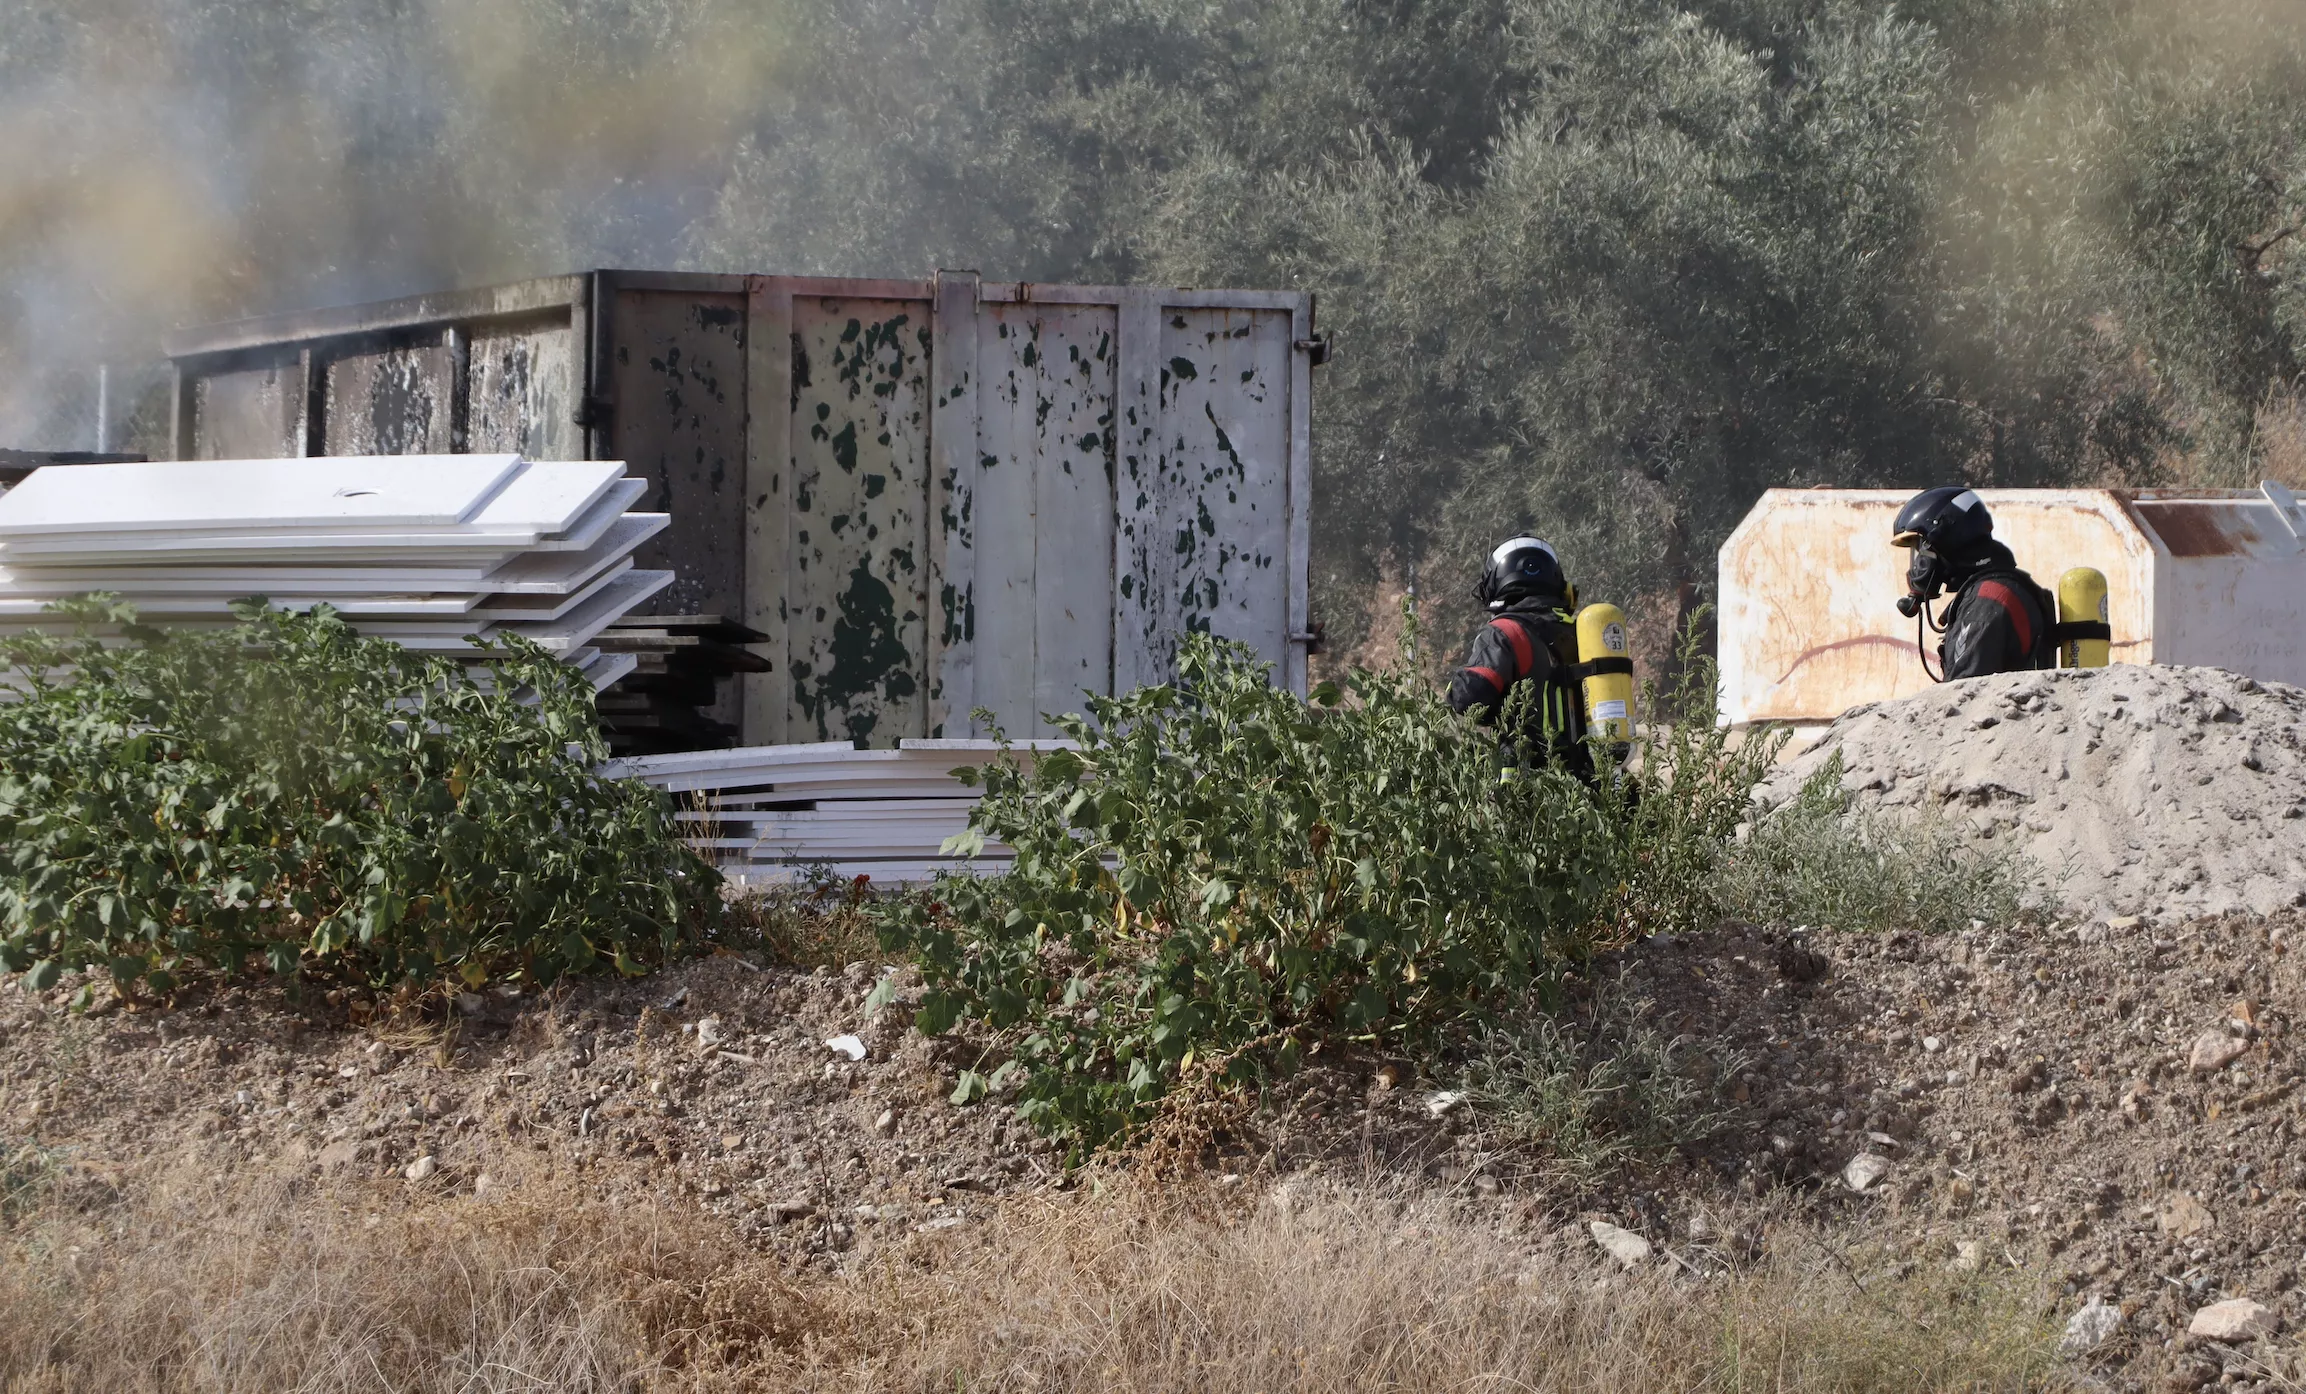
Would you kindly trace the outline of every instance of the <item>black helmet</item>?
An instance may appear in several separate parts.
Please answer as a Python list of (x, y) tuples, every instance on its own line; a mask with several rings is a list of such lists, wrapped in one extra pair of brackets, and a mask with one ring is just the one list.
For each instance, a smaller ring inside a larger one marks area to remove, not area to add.
[(1992, 522), (1987, 509), (1974, 490), (1956, 486), (1932, 488), (1915, 495), (1900, 510), (1893, 525), (1893, 546), (1927, 549), (1943, 557), (1959, 559), (1992, 537)]
[(1530, 536), (1516, 536), (1498, 545), (1489, 555), (1474, 596), (1489, 609), (1501, 609), (1513, 601), (1529, 596), (1566, 597), (1569, 588), (1552, 545)]
[(1992, 527), (1989, 511), (1973, 490), (1957, 487), (1938, 487), (1918, 493), (1901, 508), (1893, 525), (1893, 545), (1914, 549), (1907, 575), (1909, 594), (1898, 602), (1899, 611), (1909, 616), (1917, 614), (1923, 605), (1939, 596), (1956, 577), (1982, 563), (1990, 550)]

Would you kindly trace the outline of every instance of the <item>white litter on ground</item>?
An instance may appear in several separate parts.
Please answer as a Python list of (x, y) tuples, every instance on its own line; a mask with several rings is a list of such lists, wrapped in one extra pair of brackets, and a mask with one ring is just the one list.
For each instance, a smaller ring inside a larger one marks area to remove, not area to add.
[(2028, 672), (1950, 683), (1910, 698), (1855, 707), (1763, 784), (1761, 802), (1771, 807), (1797, 794), (1804, 780), (1839, 752), (1844, 764), (1843, 788), (1884, 810), (1943, 814), (1965, 828), (1974, 845), (2013, 848), (2037, 862), (2067, 909), (2076, 915), (2171, 919), (2232, 912), (2266, 913), (2306, 903), (2306, 690), (2207, 668), (2119, 664), (2105, 669)]

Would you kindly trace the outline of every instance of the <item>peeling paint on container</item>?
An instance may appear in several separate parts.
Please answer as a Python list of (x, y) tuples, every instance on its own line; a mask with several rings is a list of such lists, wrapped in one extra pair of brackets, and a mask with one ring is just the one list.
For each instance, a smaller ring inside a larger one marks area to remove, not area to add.
[[(2246, 491), (1980, 490), (2001, 539), (2039, 583), (2051, 589), (2068, 566), (2094, 566), (2108, 576), (2113, 661), (2216, 665), (2268, 680), (2306, 684), (2306, 554), (2266, 493)], [(1901, 491), (1770, 490), (1725, 543), (1720, 554), (1722, 717), (1728, 721), (1826, 722), (1859, 703), (1912, 695), (1932, 685), (1916, 652), (1916, 624), (1895, 611), (1909, 554), (1889, 545), (1891, 519), (1911, 494)], [(1938, 636), (1928, 635), (1928, 652), (1934, 668)]]
[(728, 614), (772, 636), (756, 649), (770, 662), (717, 717), (741, 720), (748, 743), (847, 738), (883, 747), (909, 737), (986, 735), (978, 708), (1012, 738), (1048, 735), (1048, 714), (1082, 710), (1085, 697), (1170, 679), (1180, 636), (1201, 629), (1249, 642), (1293, 690), (1305, 690), (1311, 297), (1295, 293), (995, 284), (961, 272), (915, 281), (603, 272), (218, 326), (176, 341), (175, 430), (179, 457), (492, 450), (543, 458), (621, 459), (651, 486), (642, 507), (674, 516), (639, 560), (679, 573), (652, 611)]

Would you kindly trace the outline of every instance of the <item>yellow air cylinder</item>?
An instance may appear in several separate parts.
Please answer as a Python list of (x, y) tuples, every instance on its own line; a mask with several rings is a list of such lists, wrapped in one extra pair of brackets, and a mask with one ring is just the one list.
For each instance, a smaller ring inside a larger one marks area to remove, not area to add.
[[(2058, 585), (2058, 609), (2060, 623), (2109, 622), (2108, 582), (2103, 573), (2092, 567), (2074, 567), (2063, 572)], [(2095, 668), (2107, 666), (2110, 660), (2110, 640), (2096, 638), (2070, 638), (2060, 646), (2059, 666), (2065, 668)]]
[(1633, 731), (1633, 681), (1624, 613), (1614, 605), (1598, 603), (1581, 608), (1576, 618), (1579, 659), (1585, 670), (1583, 690), (1589, 733), (1616, 745), (1631, 742)]

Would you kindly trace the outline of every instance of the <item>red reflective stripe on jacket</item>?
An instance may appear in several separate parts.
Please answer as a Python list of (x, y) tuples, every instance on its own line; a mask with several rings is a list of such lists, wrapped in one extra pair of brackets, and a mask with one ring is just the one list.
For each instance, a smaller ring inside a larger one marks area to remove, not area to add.
[(1491, 683), (1500, 693), (1504, 692), (1508, 684), (1502, 675), (1495, 670), (1484, 666), (1468, 666), (1462, 671), (1482, 677)]
[[(1526, 677), (1534, 668), (1534, 655), (1532, 641), (1526, 629), (1517, 621), (1502, 617), (1490, 621), (1490, 626), (1503, 634), (1515, 656), (1516, 664), (1515, 680)], [(1500, 681), (1501, 691), (1507, 684)]]
[(2034, 646), (2034, 634), (2025, 603), (2012, 588), (1999, 581), (1989, 579), (1979, 585), (1977, 595), (2000, 604), (2010, 618), (2017, 632), (2020, 649), (2030, 655)]

